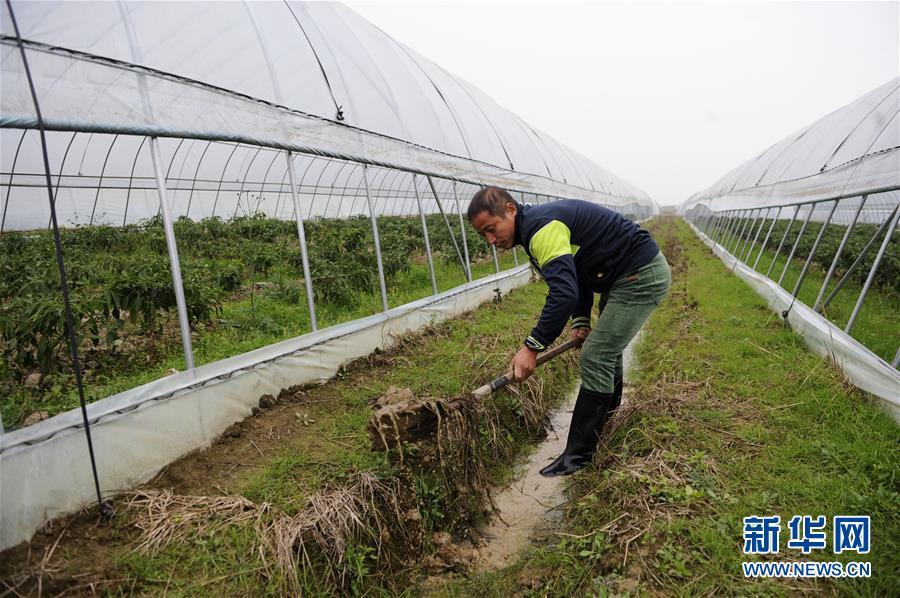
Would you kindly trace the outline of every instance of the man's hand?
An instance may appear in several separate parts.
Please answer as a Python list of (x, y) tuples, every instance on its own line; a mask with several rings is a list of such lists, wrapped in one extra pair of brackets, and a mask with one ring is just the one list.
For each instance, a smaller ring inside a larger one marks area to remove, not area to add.
[(580, 327), (571, 329), (570, 334), (570, 339), (581, 341), (577, 344), (581, 345), (591, 332), (591, 327)]
[(537, 353), (524, 345), (517, 353), (510, 363), (510, 368), (513, 372), (513, 382), (521, 382), (527, 379), (532, 374), (536, 367), (536, 359)]

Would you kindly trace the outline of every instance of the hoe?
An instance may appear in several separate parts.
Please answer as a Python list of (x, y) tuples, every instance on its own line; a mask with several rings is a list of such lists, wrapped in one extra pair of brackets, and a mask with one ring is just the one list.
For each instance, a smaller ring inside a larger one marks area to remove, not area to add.
[[(394, 449), (407, 442), (416, 442), (432, 435), (436, 430), (440, 419), (463, 409), (469, 404), (479, 400), (506, 386), (512, 380), (513, 372), (509, 371), (469, 393), (448, 401), (426, 400), (405, 400), (383, 406), (376, 410), (369, 423), (368, 428), (375, 450)], [(565, 342), (552, 349), (538, 355), (536, 363), (539, 366), (569, 350), (580, 345), (582, 341), (578, 339)]]

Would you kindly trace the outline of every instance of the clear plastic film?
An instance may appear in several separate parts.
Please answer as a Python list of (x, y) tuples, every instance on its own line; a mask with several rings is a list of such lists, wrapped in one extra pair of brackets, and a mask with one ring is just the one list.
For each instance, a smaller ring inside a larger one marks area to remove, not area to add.
[(682, 204), (680, 212), (686, 212), (697, 206), (704, 206), (715, 212), (729, 210), (783, 205), (796, 202), (855, 195), (900, 187), (900, 78), (895, 78), (854, 101), (781, 140), (757, 156), (734, 169), (710, 187), (694, 195)]
[[(655, 211), (656, 205), (643, 193), (504, 110), (483, 93), (395, 41), (345, 7), (334, 3), (301, 3), (13, 2), (46, 126), (60, 131), (232, 141), (385, 165), (462, 180), (563, 197), (576, 197), (613, 205), (635, 202)], [(3, 94), (0, 103), (0, 127), (6, 130), (36, 128), (35, 114), (5, 3), (2, 10)], [(39, 172), (40, 161), (24, 151), (14, 168), (4, 166), (5, 184), (18, 194), (14, 179), (20, 173)], [(16, 143), (22, 131), (0, 131), (5, 148)], [(27, 228), (11, 210), (5, 222), (9, 229)], [(87, 140), (87, 154), (103, 154), (109, 147)], [(204, 158), (215, 165), (215, 154)]]

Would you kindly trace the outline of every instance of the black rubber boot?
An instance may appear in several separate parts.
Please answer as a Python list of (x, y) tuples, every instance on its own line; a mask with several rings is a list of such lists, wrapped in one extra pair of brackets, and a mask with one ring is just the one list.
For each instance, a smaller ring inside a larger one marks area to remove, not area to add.
[(572, 474), (591, 462), (596, 449), (598, 440), (606, 420), (611, 405), (614, 399), (614, 393), (597, 393), (581, 387), (574, 408), (565, 451), (549, 465), (540, 470), (540, 474), (549, 477)]
[(609, 409), (610, 415), (620, 406), (623, 393), (623, 377), (616, 377), (614, 381), (614, 386), (613, 399)]

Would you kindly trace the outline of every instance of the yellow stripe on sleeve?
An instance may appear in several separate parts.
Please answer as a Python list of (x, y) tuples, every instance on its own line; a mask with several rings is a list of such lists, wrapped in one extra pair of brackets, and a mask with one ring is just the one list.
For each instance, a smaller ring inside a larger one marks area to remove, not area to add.
[(573, 253), (570, 243), (570, 231), (564, 223), (557, 220), (553, 220), (538, 230), (532, 237), (529, 246), (529, 251), (541, 268), (554, 259), (563, 255), (569, 255)]

